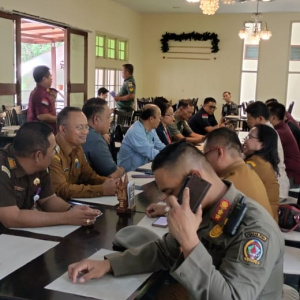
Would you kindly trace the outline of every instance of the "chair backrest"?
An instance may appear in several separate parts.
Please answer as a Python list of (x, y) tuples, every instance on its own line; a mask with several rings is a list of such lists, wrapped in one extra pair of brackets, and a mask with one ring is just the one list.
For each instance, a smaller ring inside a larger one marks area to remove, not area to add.
[(151, 98), (150, 97), (148, 98), (143, 98), (137, 99), (137, 106), (138, 110), (144, 109), (143, 108), (146, 104), (150, 104), (153, 103)]
[(15, 116), (17, 119), (18, 124), (16, 125), (23, 125), (26, 121), (27, 123), (27, 109), (23, 109), (25, 110), (22, 110), (18, 112), (14, 110), (13, 109), (13, 114), (14, 112)]
[(291, 115), (293, 109), (294, 103), (294, 101), (293, 101), (289, 104), (288, 111)]
[(13, 109), (17, 110), (15, 111), (18, 112), (22, 110), (21, 105), (14, 106), (2, 105), (3, 112), (4, 111), (12, 111)]
[(17, 112), (21, 112), (21, 107), (20, 105), (16, 106), (12, 106), (2, 105), (3, 111), (6, 112), (6, 117), (9, 124), (9, 125), (6, 126), (15, 125), (19, 125), (18, 119), (16, 114)]
[(141, 111), (134, 111), (132, 115), (131, 123), (132, 125), (135, 121), (139, 120), (141, 113)]
[(197, 107), (198, 99), (200, 98), (193, 98), (192, 101), (193, 105), (195, 109), (194, 110), (194, 115), (198, 110), (198, 105)]

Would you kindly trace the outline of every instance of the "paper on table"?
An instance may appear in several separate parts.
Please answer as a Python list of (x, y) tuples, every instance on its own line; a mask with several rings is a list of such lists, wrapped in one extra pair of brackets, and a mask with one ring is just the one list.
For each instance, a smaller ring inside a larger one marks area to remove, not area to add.
[[(44, 288), (67, 293), (74, 294), (87, 297), (92, 297), (96, 299), (111, 300), (124, 300), (128, 298), (152, 273), (132, 275), (130, 276), (114, 277), (110, 274), (106, 275), (100, 279), (91, 280), (83, 284), (73, 284), (68, 277), (67, 271), (66, 273)], [(97, 260), (102, 260), (105, 255), (114, 252), (106, 249), (101, 249), (89, 258)]]
[(47, 251), (58, 244), (58, 242), (55, 242), (23, 237), (1, 234), (0, 237), (0, 280), (11, 273)]
[(132, 175), (141, 175), (141, 173), (139, 172), (131, 171), (127, 173), (128, 177), (129, 182), (130, 181), (133, 181), (137, 187), (140, 187), (146, 184), (155, 180), (155, 178), (132, 178)]
[(31, 232), (41, 234), (53, 236), (64, 237), (74, 231), (80, 227), (81, 226), (63, 225), (59, 225), (55, 226), (40, 227), (34, 228), (12, 228), (10, 229), (27, 231)]
[(138, 171), (139, 169), (139, 172), (144, 171), (151, 171), (152, 169), (152, 162), (150, 162), (137, 168)]
[(72, 200), (83, 202), (93, 203), (97, 204), (101, 204), (109, 206), (115, 206), (119, 203), (117, 199), (117, 196), (101, 196), (103, 197), (85, 198), (72, 198)]
[(161, 237), (166, 233), (168, 233), (169, 232), (168, 227), (164, 228), (152, 226), (152, 223), (158, 218), (149, 218), (148, 216), (144, 216), (143, 219), (136, 225), (139, 226), (144, 227), (150, 230), (155, 233)]

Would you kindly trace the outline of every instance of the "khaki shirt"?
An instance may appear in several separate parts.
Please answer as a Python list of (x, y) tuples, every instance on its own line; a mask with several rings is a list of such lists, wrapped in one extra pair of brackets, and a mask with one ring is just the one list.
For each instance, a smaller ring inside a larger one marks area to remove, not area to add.
[[(282, 300), (284, 240), (277, 224), (266, 210), (262, 209), (256, 202), (246, 198), (248, 209), (235, 235), (231, 236), (220, 230), (215, 230), (226, 217), (230, 217), (231, 209), (242, 196), (231, 184), (225, 194), (210, 208), (204, 211), (203, 218), (197, 233), (200, 240), (199, 244), (194, 248), (188, 257), (184, 259), (177, 241), (170, 234), (166, 234), (162, 239), (144, 245), (138, 248), (128, 250), (122, 253), (111, 254), (105, 257), (110, 261), (114, 276), (151, 272), (159, 270), (170, 270), (170, 274), (182, 285), (188, 290), (191, 299), (198, 299), (267, 300)], [(222, 210), (221, 221), (216, 220), (217, 214), (224, 203), (230, 204), (227, 211)]]
[(73, 197), (81, 197), (85, 198), (101, 196), (103, 195), (102, 183), (108, 178), (100, 176), (90, 167), (85, 157), (81, 145), (73, 149), (68, 145), (60, 135), (56, 135), (56, 141), (57, 143), (56, 152), (49, 167), (51, 179), (54, 191), (56, 192), (58, 196), (66, 200)]
[(20, 209), (29, 209), (33, 208), (34, 202), (33, 198), (37, 195), (39, 199), (47, 198), (53, 194), (49, 173), (46, 170), (29, 175), (26, 174), (24, 170), (19, 164), (16, 159), (11, 146), (0, 150), (0, 163), (1, 167), (0, 176), (0, 191), (1, 189), (0, 207), (16, 206)]
[[(220, 174), (220, 178), (231, 181), (234, 185), (236, 189), (240, 191), (248, 197), (256, 201), (260, 204), (274, 217), (269, 198), (264, 185), (262, 181), (259, 177), (257, 173), (250, 168), (244, 161), (240, 161), (235, 163), (231, 165)], [(278, 213), (276, 212), (275, 218)]]
[(278, 221), (278, 216), (279, 194), (279, 185), (276, 177), (275, 172), (271, 164), (259, 156), (257, 155), (253, 155), (253, 156), (246, 160), (246, 163), (251, 166), (251, 167), (257, 174), (259, 176), (265, 187), (269, 200), (273, 213), (273, 215), (276, 221)]

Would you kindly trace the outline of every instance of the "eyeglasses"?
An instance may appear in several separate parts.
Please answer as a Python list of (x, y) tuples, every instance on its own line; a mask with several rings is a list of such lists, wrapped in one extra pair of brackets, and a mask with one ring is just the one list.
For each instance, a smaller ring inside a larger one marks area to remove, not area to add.
[(215, 106), (206, 106), (210, 109), (215, 110), (218, 108)]
[(220, 149), (218, 148), (223, 148), (221, 147), (215, 147), (209, 150), (204, 153), (203, 152), (204, 156), (208, 156), (206, 155), (214, 151)]
[(73, 126), (66, 124), (62, 124), (63, 126), (67, 126), (75, 128), (76, 130), (81, 132), (85, 131), (89, 131), (89, 125), (81, 125)]
[(257, 137), (252, 136), (254, 135), (249, 134), (245, 137), (245, 140), (254, 139), (260, 139)]

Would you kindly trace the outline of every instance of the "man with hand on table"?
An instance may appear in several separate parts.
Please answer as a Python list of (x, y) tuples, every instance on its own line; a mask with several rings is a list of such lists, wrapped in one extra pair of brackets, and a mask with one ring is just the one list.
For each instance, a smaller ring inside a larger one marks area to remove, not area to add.
[(86, 142), (87, 135), (89, 131), (89, 127), (87, 119), (83, 112), (78, 107), (66, 107), (58, 114), (57, 123), (58, 132), (56, 138), (57, 147), (55, 149), (55, 154), (49, 167), (52, 184), (54, 191), (61, 197), (66, 200), (73, 197), (81, 197), (85, 198), (96, 197), (107, 195), (115, 195), (116, 193), (119, 179), (108, 179), (107, 177), (99, 176), (90, 166), (86, 159), (81, 145)]
[(1, 194), (0, 207), (0, 223), (6, 227), (39, 227), (57, 225), (90, 225), (94, 223), (96, 217), (100, 214), (99, 210), (92, 209), (87, 206), (73, 206), (57, 196), (53, 193), (49, 174), (47, 169), (53, 156), (56, 144), (54, 135), (49, 125), (41, 122), (26, 122), (18, 131), (12, 145), (7, 146), (5, 149), (0, 149), (0, 162), (1, 166), (0, 177), (0, 190)]
[[(152, 168), (159, 189), (169, 196), (167, 200), (169, 207), (168, 216), (169, 232), (161, 239), (124, 252), (107, 255), (105, 260), (101, 261), (87, 260), (70, 265), (68, 269), (69, 277), (74, 283), (78, 281), (82, 283), (93, 278), (98, 278), (109, 272), (116, 276), (138, 273), (154, 272), (160, 270), (170, 270), (170, 274), (187, 290), (191, 299), (247, 299), (260, 299), (267, 300), (282, 299), (284, 242), (278, 226), (267, 211), (253, 201), (243, 196), (230, 182), (221, 180), (213, 170), (202, 153), (196, 148), (190, 144), (180, 142), (169, 145), (159, 153), (153, 161)], [(188, 188), (183, 189), (183, 201), (182, 206), (177, 202), (177, 198), (186, 181), (187, 175), (195, 174), (212, 184), (195, 214), (191, 211), (189, 203), (190, 192)], [(239, 220), (236, 216), (237, 206), (242, 205), (244, 198), (247, 209), (244, 216)], [(225, 226), (226, 222), (236, 224), (236, 232)]]

